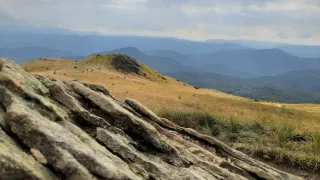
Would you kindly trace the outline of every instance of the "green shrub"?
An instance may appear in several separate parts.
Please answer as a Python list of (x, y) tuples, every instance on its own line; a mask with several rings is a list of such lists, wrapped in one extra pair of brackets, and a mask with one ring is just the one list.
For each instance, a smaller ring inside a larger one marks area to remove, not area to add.
[(295, 127), (291, 125), (278, 125), (275, 130), (276, 130), (277, 139), (279, 144), (279, 145), (283, 145), (288, 141), (295, 135), (295, 131), (296, 131)]
[(247, 125), (249, 128), (250, 129), (254, 132), (259, 134), (263, 134), (265, 131), (265, 127), (259, 122), (254, 122), (253, 124), (249, 124)]
[(215, 125), (211, 127), (211, 135), (216, 136), (220, 135), (222, 133), (222, 129), (220, 125)]
[(316, 152), (320, 152), (320, 133), (317, 133), (313, 135), (313, 150)]
[(242, 128), (242, 126), (234, 120), (232, 118), (229, 122), (229, 126), (230, 130), (232, 133), (236, 133), (240, 132), (240, 131)]

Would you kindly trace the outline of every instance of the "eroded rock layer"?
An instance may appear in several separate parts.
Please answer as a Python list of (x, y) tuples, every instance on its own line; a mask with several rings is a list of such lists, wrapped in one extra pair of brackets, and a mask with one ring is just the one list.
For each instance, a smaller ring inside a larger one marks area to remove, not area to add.
[(33, 179), (37, 180), (64, 179), (86, 180), (93, 179), (162, 179), (166, 180), (193, 179), (233, 179), (237, 180), (248, 179), (292, 180), (300, 178), (276, 169), (253, 159), (240, 152), (232, 149), (214, 138), (199, 133), (191, 129), (181, 127), (164, 118), (159, 117), (140, 103), (134, 100), (128, 99), (123, 102), (117, 100), (103, 87), (95, 85), (81, 83), (76, 81), (64, 82), (37, 75), (28, 74), (16, 64), (8, 60), (0, 59), (0, 179)]

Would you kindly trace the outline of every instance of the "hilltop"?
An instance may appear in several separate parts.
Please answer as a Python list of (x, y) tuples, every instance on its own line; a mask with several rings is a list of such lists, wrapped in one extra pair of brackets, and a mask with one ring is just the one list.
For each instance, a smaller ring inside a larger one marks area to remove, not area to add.
[[(320, 158), (317, 154), (317, 150), (320, 146), (320, 136), (318, 132), (320, 125), (320, 109), (318, 105), (290, 104), (255, 102), (253, 100), (227, 94), (214, 90), (196, 88), (178, 80), (162, 75), (154, 70), (140, 63), (141, 71), (147, 73), (146, 77), (134, 71), (129, 72), (121, 70), (117, 70), (112, 64), (110, 58), (115, 56), (114, 54), (108, 55), (93, 55), (88, 57), (81, 61), (72, 61), (57, 59), (39, 59), (26, 63), (22, 65), (28, 72), (66, 81), (77, 80), (88, 83), (101, 85), (108, 88), (117, 99), (133, 98), (138, 100), (154, 111), (159, 115), (166, 117), (183, 126), (192, 128), (208, 135), (216, 137), (231, 146), (244, 152), (252, 154), (269, 162), (277, 162), (282, 166), (284, 164), (297, 170), (284, 169), (294, 173), (306, 176), (305, 171), (301, 172), (297, 169), (303, 169), (307, 171), (319, 170), (316, 165), (320, 162)], [(126, 56), (121, 56), (131, 63), (130, 59)]]
[(134, 77), (136, 76), (148, 79), (157, 82), (166, 82), (166, 78), (164, 76), (153, 69), (147, 66), (124, 54), (116, 53), (110, 54), (94, 54), (89, 56), (82, 60), (78, 60), (72, 61), (64, 59), (52, 58), (39, 58), (23, 64), (23, 65), (27, 71), (36, 72), (50, 72), (54, 69), (53, 73), (57, 75), (66, 75), (70, 78), (70, 74), (67, 75), (67, 73), (80, 73), (84, 74), (89, 72), (90, 73), (117, 73), (117, 72), (126, 74), (130, 75)]
[(96, 65), (109, 68), (113, 68), (118, 71), (126, 73), (134, 73), (138, 75), (145, 75), (144, 70), (141, 64), (139, 63), (134, 59), (124, 54), (118, 54), (114, 53), (116, 54), (106, 54), (108, 55), (98, 54), (92, 55), (85, 59), (85, 62), (88, 64), (98, 66)]
[(126, 54), (136, 59), (140, 62), (148, 66), (153, 68), (162, 73), (174, 72), (179, 71), (192, 71), (190, 72), (200, 71), (202, 71), (194, 67), (185, 65), (180, 62), (177, 61), (180, 61), (172, 57), (169, 57), (157, 55), (150, 55), (145, 53), (134, 47), (124, 47), (126, 48), (115, 49), (111, 51), (105, 52), (106, 53), (119, 53)]

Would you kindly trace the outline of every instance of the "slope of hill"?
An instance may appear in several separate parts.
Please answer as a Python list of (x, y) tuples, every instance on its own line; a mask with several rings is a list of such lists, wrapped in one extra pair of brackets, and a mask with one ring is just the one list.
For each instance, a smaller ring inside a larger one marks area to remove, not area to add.
[(264, 49), (262, 50), (243, 50), (223, 51), (217, 52), (210, 55), (199, 57), (199, 61), (205, 68), (206, 66), (218, 63), (224, 65), (229, 68), (248, 73), (258, 76), (266, 76), (275, 75), (286, 72), (295, 70), (308, 69), (320, 69), (320, 59), (312, 58), (302, 58), (291, 55), (277, 49)]
[(292, 54), (296, 56), (310, 58), (320, 58), (320, 46), (315, 46), (297, 45), (285, 45), (283, 46), (279, 46), (278, 48), (288, 53)]
[[(218, 178), (231, 179), (266, 179), (275, 180), (279, 179), (298, 180), (302, 178), (274, 168), (231, 148), (215, 138), (200, 133), (192, 129), (181, 127), (168, 120), (156, 115), (150, 110), (139, 102), (131, 99), (120, 101), (114, 98), (107, 89), (102, 86), (74, 81), (65, 82), (38, 75), (34, 76), (25, 72), (21, 67), (11, 61), (0, 59), (0, 89), (1, 93), (0, 100), (0, 165), (1, 169), (0, 173), (1, 179), (44, 179), (48, 180), (65, 179), (124, 179), (131, 180), (154, 179), (166, 180), (201, 179), (214, 179)], [(124, 61), (117, 59), (127, 57), (116, 56), (112, 61)], [(127, 64), (131, 67), (132, 59), (126, 59)]]
[[(214, 136), (237, 149), (255, 156), (264, 158), (267, 163), (272, 162), (281, 163), (276, 167), (284, 168), (283, 164), (291, 168), (284, 170), (307, 177), (312, 178), (312, 174), (306, 173), (310, 170), (317, 169), (320, 159), (317, 149), (319, 148), (318, 141), (318, 130), (320, 127), (320, 108), (316, 105), (300, 105), (258, 102), (212, 90), (204, 89), (198, 89), (169, 77), (164, 76), (165, 80), (157, 76), (159, 80), (151, 80), (135, 73), (127, 73), (118, 71), (112, 66), (105, 66), (93, 63), (90, 64), (85, 61), (49, 60), (42, 59), (33, 61), (23, 64), (23, 67), (30, 72), (66, 81), (75, 80), (80, 80), (86, 83), (102, 85), (109, 88), (110, 92), (117, 98), (122, 99), (130, 97), (141, 101), (161, 116), (166, 117), (183, 126), (195, 129), (210, 136)], [(278, 157), (283, 157), (280, 161)], [(298, 138), (302, 136), (302, 140)]]
[(196, 85), (205, 88), (211, 88), (215, 89), (231, 94), (249, 98), (262, 100), (283, 102), (294, 103), (320, 103), (320, 70), (299, 70), (285, 73), (275, 76), (268, 76), (250, 79), (244, 79), (235, 77), (212, 73), (196, 73), (182, 72), (168, 73), (167, 75), (174, 77), (190, 84)]
[(251, 73), (253, 72), (246, 72), (245, 70), (239, 69), (233, 69), (230, 67), (221, 63), (209, 64), (207, 64), (205, 65), (196, 61), (194, 63), (195, 67), (196, 66), (202, 69), (203, 69), (204, 72), (206, 72), (224, 75), (227, 76), (231, 76), (241, 78), (253, 78), (257, 76), (258, 75)]
[(152, 80), (156, 82), (164, 82), (167, 80), (164, 76), (153, 69), (147, 66), (124, 54), (113, 53), (111, 54), (97, 54), (91, 55), (84, 59), (84, 63), (97, 67), (103, 67), (109, 69), (114, 69), (123, 73), (131, 73), (136, 74), (140, 76), (142, 76), (150, 80)]
[(320, 92), (320, 70), (316, 70), (304, 69), (305, 70), (300, 70), (292, 71), (280, 74), (276, 76), (262, 77), (253, 79), (249, 82), (252, 84), (257, 84), (259, 83), (267, 86), (282, 87), (289, 89), (302, 90), (309, 91)]
[[(169, 50), (156, 50), (154, 51), (147, 51), (146, 53), (154, 56), (170, 58), (176, 61), (181, 64), (189, 67), (189, 69), (183, 68), (185, 69), (176, 69), (176, 71), (182, 71), (195, 72), (200, 73), (206, 71), (214, 73), (217, 73), (230, 76), (233, 76), (246, 78), (253, 77), (251, 74), (234, 70), (229, 68), (222, 64), (216, 64), (205, 66), (205, 67), (200, 64), (197, 60), (191, 59), (193, 58), (186, 55), (181, 54), (175, 51)], [(192, 67), (194, 68), (190, 68), (190, 67)]]
[(243, 84), (244, 79), (239, 78), (231, 76), (222, 75), (217, 73), (203, 72), (199, 73), (185, 72), (176, 72), (172, 73), (167, 73), (166, 75), (170, 76), (190, 84), (199, 86), (203, 88), (214, 88), (222, 86), (238, 86), (242, 84)]
[[(55, 73), (60, 74), (72, 73), (73, 71), (77, 72), (81, 71), (81, 73), (91, 72), (105, 70), (124, 73), (142, 77), (156, 82), (166, 82), (167, 79), (164, 76), (153, 69), (145, 65), (138, 62), (134, 59), (124, 54), (113, 53), (111, 54), (94, 54), (87, 57), (81, 61), (76, 60), (76, 61), (54, 58), (43, 58), (34, 60), (26, 63), (27, 66), (25, 67), (27, 71), (38, 71), (40, 72), (49, 70), (54, 67), (56, 67)], [(62, 71), (67, 69), (71, 71)]]
[(201, 71), (201, 70), (190, 66), (184, 65), (181, 64), (174, 59), (173, 59), (169, 57), (148, 55), (144, 53), (138, 49), (134, 47), (125, 47), (127, 48), (122, 48), (113, 50), (105, 53), (123, 53), (128, 55), (138, 60), (138, 61), (151, 67), (162, 73), (166, 73), (180, 71), (191, 71), (189, 72)]
[(195, 61), (186, 56), (182, 54), (172, 50), (155, 50), (153, 51), (147, 51), (146, 53), (149, 55), (157, 56), (162, 57), (170, 58), (175, 60), (179, 62), (180, 64), (187, 65), (191, 65), (195, 64), (191, 61)]
[(235, 43), (240, 44), (244, 46), (249, 47), (253, 49), (269, 49), (276, 48), (280, 46), (288, 45), (290, 44), (274, 42), (270, 41), (253, 40), (241, 39), (230, 40), (222, 39), (210, 39), (205, 42), (220, 43)]

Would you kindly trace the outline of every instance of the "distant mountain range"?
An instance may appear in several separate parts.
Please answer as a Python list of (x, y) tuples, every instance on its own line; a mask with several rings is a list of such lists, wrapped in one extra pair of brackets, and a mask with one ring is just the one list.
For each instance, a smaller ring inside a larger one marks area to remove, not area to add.
[(28, 33), (13, 33), (7, 32), (5, 33), (0, 33), (0, 48), (18, 48), (31, 46), (34, 47), (44, 47), (56, 49), (84, 56), (94, 53), (108, 51), (125, 47), (135, 47), (143, 51), (147, 51), (167, 49), (181, 53), (203, 54), (207, 54), (223, 50), (244, 49), (248, 48), (237, 44), (223, 44), (211, 43), (197, 42), (179, 39), (169, 38), (164, 38), (141, 36), (109, 36), (87, 35), (50, 34)]
[[(205, 88), (211, 88), (220, 90), (232, 94), (255, 99), (286, 102), (299, 103), (305, 102), (320, 103), (320, 59), (312, 58), (302, 58), (294, 56), (277, 49), (220, 51), (209, 55), (205, 55), (197, 60), (174, 51), (168, 50), (149, 51), (145, 53), (134, 47), (122, 48), (103, 53), (121, 53), (126, 54), (151, 67), (167, 75), (171, 76), (188, 83)], [(246, 72), (248, 77), (242, 78), (244, 74), (239, 72)], [(249, 78), (250, 74), (255, 78)], [(231, 70), (236, 69), (236, 71)]]
[(294, 56), (277, 49), (272, 49), (254, 50), (250, 49), (246, 50), (231, 50), (221, 51), (206, 55), (200, 55), (196, 56), (186, 55), (170, 50), (166, 50), (148, 51), (145, 53), (136, 48), (131, 47), (129, 48), (122, 48), (108, 52), (118, 52), (126, 54), (133, 57), (146, 64), (158, 70), (163, 73), (172, 72), (205, 72), (218, 73), (224, 75), (246, 78), (250, 78), (275, 75), (290, 71), (306, 69), (320, 69), (320, 58), (302, 58)]
[(41, 27), (24, 21), (22, 22), (9, 16), (0, 13), (0, 55), (19, 62), (23, 62), (40, 57), (49, 57), (64, 58), (74, 60), (81, 60), (93, 53), (121, 53), (126, 54), (147, 65), (161, 72), (180, 79), (186, 82), (203, 87), (214, 88), (233, 94), (259, 99), (292, 102), (318, 102), (318, 82), (317, 73), (320, 69), (320, 46), (290, 45), (290, 44), (259, 41), (241, 40), (223, 40), (191, 41), (183, 39), (164, 37), (138, 36), (124, 36), (99, 35), (95, 33), (83, 33), (55, 27)]
[(204, 88), (213, 88), (227, 93), (259, 100), (263, 100), (280, 102), (299, 103), (320, 103), (320, 70), (299, 70), (285, 73), (275, 76), (266, 76), (257, 78), (247, 79), (221, 75), (222, 74), (210, 73), (207, 72), (199, 73), (182, 72), (168, 73), (166, 74), (170, 76), (190, 84)]
[(248, 40), (221, 40), (217, 39), (215, 40), (208, 40), (205, 42), (218, 43), (233, 43), (240, 44), (240, 45), (254, 49), (269, 49), (276, 48), (293, 55), (301, 57), (310, 58), (320, 58), (320, 45), (304, 45), (292, 44), (280, 43), (264, 41)]
[(213, 65), (217, 64), (222, 65), (228, 68), (236, 71), (245, 72), (253, 77), (266, 76), (275, 75), (290, 71), (304, 69), (320, 69), (320, 58), (301, 58), (287, 53), (281, 50), (277, 49), (261, 49), (255, 50), (249, 49), (251, 50), (237, 50), (221, 51), (207, 55), (203, 55), (196, 57), (192, 57), (197, 59), (196, 63), (201, 67), (210, 72)]
[[(304, 57), (320, 57), (320, 46), (293, 45), (267, 42), (244, 41), (236, 40), (232, 41), (222, 40), (196, 41), (191, 41), (183, 39), (164, 37), (138, 36), (103, 35), (93, 32), (83, 32), (73, 31), (57, 27), (39, 26), (7, 16), (3, 14), (0, 14), (0, 22), (1, 26), (0, 31), (0, 48), (19, 48), (34, 47), (49, 48), (71, 53), (71, 56), (86, 56), (93, 53), (102, 52), (127, 47), (135, 47), (148, 54), (160, 56), (156, 53), (168, 54), (172, 53), (178, 53), (192, 59), (190, 55), (201, 56), (215, 53), (221, 51), (245, 50), (256, 49), (276, 48), (293, 55)], [(19, 56), (23, 56), (22, 52)], [(182, 59), (176, 57), (174, 59)], [(160, 51), (167, 51), (165, 52), (158, 52)], [(260, 43), (261, 45), (256, 45)]]
[(154, 50), (152, 51), (146, 51), (146, 54), (155, 56), (162, 57), (170, 58), (175, 60), (181, 64), (183, 64), (188, 65), (186, 64), (192, 65), (194, 64), (194, 60), (188, 57), (187, 56), (172, 50)]
[(0, 48), (0, 56), (3, 56), (16, 61), (17, 62), (23, 62), (27, 60), (31, 60), (36, 58), (47, 57), (69, 57), (76, 56), (75, 54), (71, 52), (67, 52), (57, 49), (50, 48), (44, 47), (20, 47), (18, 48)]
[(285, 45), (278, 47), (278, 48), (284, 51), (293, 55), (299, 56), (299, 57), (316, 58), (320, 58), (320, 46), (314, 46), (296, 45)]

